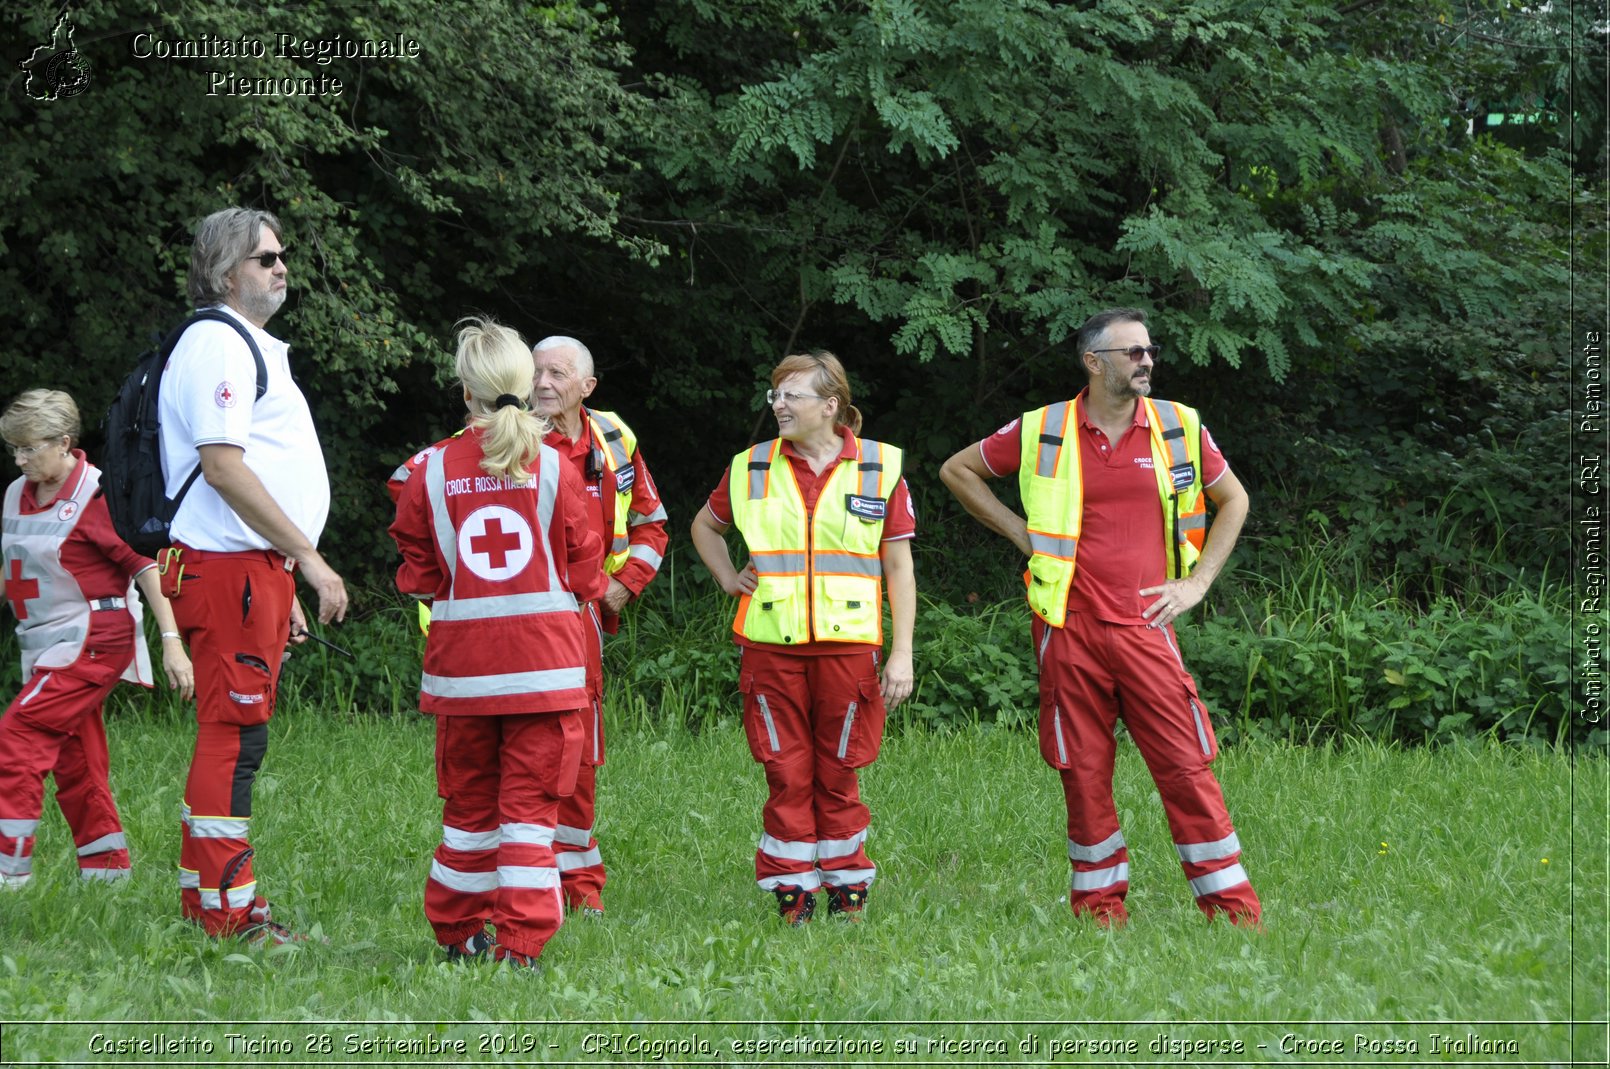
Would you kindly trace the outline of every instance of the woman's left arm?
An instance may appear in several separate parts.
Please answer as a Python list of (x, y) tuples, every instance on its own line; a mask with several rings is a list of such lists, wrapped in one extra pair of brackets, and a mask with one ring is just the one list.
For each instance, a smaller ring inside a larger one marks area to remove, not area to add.
[(913, 641), (917, 596), (914, 569), (909, 540), (884, 541), (880, 547), (880, 558), (891, 609), (893, 635), (890, 652), (884, 668), (881, 688), (886, 708), (892, 711), (911, 694), (914, 688)]
[[(194, 696), (194, 678), (193, 667), (178, 632), (178, 627), (171, 605), (162, 593), (158, 569), (154, 566), (141, 570), (134, 579), (144, 597), (159, 627), (164, 671), (171, 689), (177, 689), (182, 699), (189, 702)], [(143, 636), (136, 636), (137, 641), (144, 641)]]

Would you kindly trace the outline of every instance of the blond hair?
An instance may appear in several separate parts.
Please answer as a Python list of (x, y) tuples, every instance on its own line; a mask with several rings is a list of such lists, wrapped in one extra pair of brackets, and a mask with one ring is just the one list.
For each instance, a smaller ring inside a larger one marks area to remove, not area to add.
[(862, 414), (852, 403), (848, 379), (842, 364), (833, 353), (823, 350), (816, 350), (809, 353), (789, 355), (772, 371), (771, 382), (775, 390), (786, 379), (797, 374), (807, 373), (812, 375), (812, 388), (824, 398), (835, 398), (839, 401), (834, 425), (847, 425), (853, 434), (859, 435), (862, 425)]
[(472, 317), (460, 321), (455, 369), (468, 398), (470, 425), (481, 433), (483, 458), (480, 467), (489, 474), (522, 483), (530, 478), (529, 465), (536, 457), (543, 438), (551, 427), (550, 421), (528, 408), (535, 366), (529, 348), (517, 332), (490, 319)]
[(64, 436), (69, 437), (71, 445), (77, 445), (81, 432), (81, 419), (76, 403), (70, 394), (57, 390), (38, 388), (23, 392), (11, 403), (0, 417), (0, 438), (17, 445)]

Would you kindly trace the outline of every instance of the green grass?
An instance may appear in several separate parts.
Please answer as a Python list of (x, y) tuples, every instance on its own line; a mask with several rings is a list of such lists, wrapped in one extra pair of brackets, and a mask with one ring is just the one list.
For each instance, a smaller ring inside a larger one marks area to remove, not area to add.
[[(581, 1045), (594, 1029), (662, 1040), (702, 1039), (731, 1060), (733, 1039), (843, 1036), (884, 1045), (865, 1060), (904, 1064), (1046, 1060), (1051, 1039), (1135, 1040), (1139, 1052), (1122, 1058), (1059, 1054), (1057, 1062), (1182, 1062), (1146, 1048), (1156, 1038), (1241, 1040), (1250, 1060), (1365, 1061), (1351, 1037), (1414, 1039), (1425, 1058), (1431, 1032), (1514, 1039), (1519, 1054), (1448, 1055), (1454, 1060), (1521, 1065), (1604, 1055), (1604, 1027), (1571, 1030), (1552, 1023), (1606, 1018), (1606, 761), (1482, 745), (1406, 750), (1366, 743), (1306, 748), (1259, 742), (1225, 751), (1217, 765), (1267, 917), (1263, 935), (1205, 922), (1190, 901), (1151, 782), (1131, 745), (1122, 746), (1115, 789), (1132, 855), (1131, 926), (1106, 933), (1069, 917), (1061, 792), (1028, 733), (982, 729), (893, 735), (862, 783), (875, 820), (868, 848), (881, 867), (865, 922), (784, 930), (751, 877), (763, 782), (734, 724), (688, 733), (617, 733), (603, 776), (599, 826), (610, 871), (606, 920), (568, 923), (549, 945), (541, 976), (442, 965), (421, 912), (422, 880), (440, 829), (426, 718), (336, 719), (295, 707), (275, 719), (254, 817), (259, 879), (282, 921), (320, 928), (333, 942), (260, 953), (208, 941), (178, 921), (174, 868), (180, 788), (191, 739), (189, 725), (159, 717), (121, 717), (111, 725), (115, 786), (135, 855), (136, 877), (123, 887), (79, 885), (61, 817), (48, 802), (31, 886), (0, 899), (0, 1062), (99, 1061), (89, 1037), (209, 1036), (221, 1052), (227, 1024), (242, 1022), (381, 1022), (359, 1025), (273, 1023), (237, 1030), (294, 1042), (298, 1053), (259, 1059), (444, 1064), (442, 1056), (344, 1052), (348, 1034), (372, 1041), (463, 1037), (472, 1051), (456, 1061), (599, 1061)], [(532, 1053), (474, 1055), (488, 1022), (542, 1022), (494, 1033), (535, 1036)], [(1346, 1054), (1280, 1053), (1283, 1034), (1344, 1041)], [(816, 1050), (749, 1055), (749, 1062), (820, 1064), (854, 1061)], [(1009, 1056), (939, 1043), (1010, 1039)], [(331, 1036), (333, 1055), (306, 1054), (302, 1036)], [(1043, 1045), (1035, 1055), (1015, 1048), (1033, 1032)], [(612, 1060), (651, 1062), (644, 1050)]]

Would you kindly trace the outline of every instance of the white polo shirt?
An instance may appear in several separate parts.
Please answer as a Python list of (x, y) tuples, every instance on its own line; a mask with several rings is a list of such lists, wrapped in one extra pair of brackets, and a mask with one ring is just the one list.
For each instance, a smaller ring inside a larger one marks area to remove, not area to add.
[[(163, 466), (167, 496), (173, 497), (200, 462), (199, 445), (230, 444), (244, 449), (244, 460), (285, 514), (316, 547), (328, 515), (331, 488), (307, 401), (292, 378), (288, 360), (288, 346), (225, 305), (219, 308), (239, 321), (257, 341), (267, 372), (267, 392), (254, 402), (256, 383), (255, 363), (243, 338), (226, 323), (201, 321), (185, 331), (166, 364), (159, 392)], [(172, 539), (197, 549), (226, 552), (273, 548), (269, 542), (242, 521), (202, 476), (194, 480), (172, 524)]]

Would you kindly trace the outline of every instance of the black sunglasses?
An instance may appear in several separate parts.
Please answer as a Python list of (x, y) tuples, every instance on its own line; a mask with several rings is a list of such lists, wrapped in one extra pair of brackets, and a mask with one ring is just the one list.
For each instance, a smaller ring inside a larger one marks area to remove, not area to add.
[(287, 250), (282, 249), (278, 251), (272, 251), (248, 257), (241, 262), (256, 261), (263, 269), (272, 269), (277, 262), (285, 262), (288, 268)]
[(1123, 348), (1113, 348), (1090, 350), (1097, 353), (1114, 352), (1122, 352), (1127, 354), (1131, 361), (1138, 363), (1143, 356), (1150, 356), (1155, 362), (1158, 358), (1162, 347), (1156, 344), (1146, 346), (1134, 345)]

